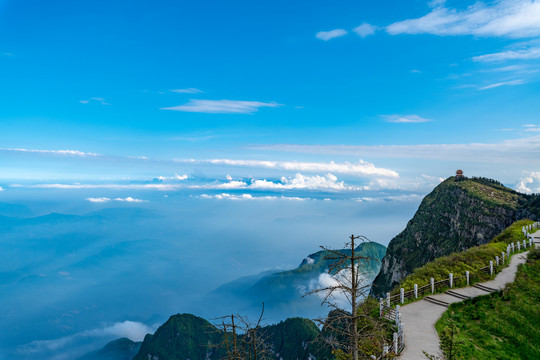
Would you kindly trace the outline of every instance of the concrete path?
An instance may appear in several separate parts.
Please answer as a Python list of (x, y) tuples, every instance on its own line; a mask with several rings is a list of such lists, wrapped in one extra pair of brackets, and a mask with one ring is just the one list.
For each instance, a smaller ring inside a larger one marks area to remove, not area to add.
[[(416, 360), (427, 359), (423, 354), (422, 350), (434, 355), (439, 355), (439, 338), (434, 326), (436, 322), (448, 308), (437, 304), (436, 305), (423, 299), (401, 307), (402, 320), (404, 327), (404, 336), (405, 348), (399, 358), (402, 360)], [(512, 256), (510, 265), (502, 270), (493, 280), (481, 283), (481, 285), (498, 290), (502, 289), (509, 283), (514, 281), (518, 265), (525, 262), (528, 251), (523, 253)], [(489, 294), (489, 292), (472, 286), (464, 288), (454, 288), (452, 292), (471, 297)], [(463, 301), (461, 298), (444, 293), (429, 296), (432, 298), (449, 303), (453, 303)], [(536, 247), (540, 247), (540, 230), (534, 234)]]

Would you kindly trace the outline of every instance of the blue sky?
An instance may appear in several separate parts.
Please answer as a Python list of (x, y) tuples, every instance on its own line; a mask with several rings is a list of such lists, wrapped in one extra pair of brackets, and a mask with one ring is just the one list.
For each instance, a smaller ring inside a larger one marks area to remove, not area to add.
[[(146, 1), (5, 1), (0, 2), (1, 149), (3, 189), (9, 191), (9, 179), (67, 179), (132, 178), (143, 179), (199, 171), (201, 167), (170, 163), (175, 159), (215, 159), (329, 163), (356, 163), (361, 160), (398, 174), (392, 181), (393, 188), (408, 188), (408, 183), (423, 181), (421, 176), (448, 177), (458, 166), (470, 175), (491, 176), (518, 187), (525, 191), (538, 191), (540, 88), (540, 6), (539, 2), (506, 0), (479, 3), (467, 1), (306, 2), (264, 1), (159, 1), (152, 4)], [(296, 174), (347, 177), (324, 167), (303, 174), (303, 167), (260, 171), (263, 166), (212, 167), (203, 171), (221, 178), (233, 171), (237, 176), (292, 177)], [(388, 180), (380, 174), (357, 173), (348, 182), (370, 184)], [(147, 157), (145, 162), (133, 161), (133, 157)]]

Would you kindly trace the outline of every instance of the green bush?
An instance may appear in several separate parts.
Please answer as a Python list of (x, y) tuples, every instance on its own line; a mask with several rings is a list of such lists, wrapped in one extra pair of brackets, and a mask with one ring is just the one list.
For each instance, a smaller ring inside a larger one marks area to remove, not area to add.
[(503, 242), (507, 244), (518, 241), (522, 241), (524, 238), (522, 231), (522, 227), (534, 223), (530, 220), (526, 219), (524, 220), (519, 220), (515, 222), (504, 230), (491, 241), (494, 242)]

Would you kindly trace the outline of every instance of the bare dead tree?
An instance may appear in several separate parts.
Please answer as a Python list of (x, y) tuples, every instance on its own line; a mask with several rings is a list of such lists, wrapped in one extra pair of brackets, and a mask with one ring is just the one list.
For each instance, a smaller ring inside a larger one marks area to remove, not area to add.
[(216, 319), (220, 321), (215, 325), (223, 331), (224, 338), (223, 343), (219, 346), (225, 349), (226, 353), (224, 359), (231, 360), (262, 360), (269, 359), (270, 350), (267, 345), (263, 334), (261, 330), (261, 323), (264, 312), (264, 304), (259, 318), (255, 323), (250, 322), (247, 316), (235, 315), (233, 314)]
[[(371, 242), (368, 238), (362, 235), (350, 235), (349, 242), (345, 245), (346, 251), (332, 250), (322, 246), (320, 247), (329, 254), (324, 259), (333, 261), (329, 267), (328, 272), (334, 281), (333, 285), (311, 291), (304, 295), (323, 295), (322, 304), (328, 305), (332, 310), (327, 317), (315, 320), (324, 326), (332, 335), (325, 340), (336, 349), (345, 350), (349, 358), (353, 360), (359, 360), (359, 343), (362, 337), (369, 336), (367, 332), (368, 326), (372, 327), (372, 322), (360, 321), (360, 317), (369, 316), (358, 311), (359, 305), (368, 294), (370, 284), (366, 282), (365, 278), (359, 268), (360, 262), (380, 260), (356, 254), (357, 242)], [(345, 298), (348, 305), (340, 305), (337, 300), (338, 297)]]

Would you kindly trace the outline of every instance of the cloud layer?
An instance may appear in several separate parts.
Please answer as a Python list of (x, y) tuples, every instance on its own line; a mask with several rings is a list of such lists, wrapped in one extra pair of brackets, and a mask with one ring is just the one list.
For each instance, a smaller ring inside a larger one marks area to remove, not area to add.
[(381, 116), (388, 122), (399, 123), (414, 123), (429, 122), (433, 120), (429, 119), (423, 118), (417, 115), (383, 115), (385, 116)]
[(520, 192), (529, 193), (540, 193), (540, 172), (526, 172), (526, 175), (518, 180), (518, 182), (516, 185), (516, 190)]
[(197, 160), (193, 159), (179, 159), (175, 162), (184, 163), (206, 163), (218, 165), (263, 168), (276, 169), (292, 171), (328, 173), (336, 173), (360, 176), (383, 176), (396, 178), (400, 175), (391, 169), (377, 168), (374, 164), (360, 160), (356, 163), (342, 162), (344, 163), (326, 162), (302, 162), (259, 160), (246, 160), (224, 159)]
[(94, 153), (84, 152), (76, 150), (44, 150), (34, 149), (14, 148), (0, 148), (0, 151), (19, 152), (27, 153), (48, 154), (68, 156), (78, 156), (85, 157), (90, 156), (94, 157), (96, 156), (100, 156), (100, 154)]
[(251, 114), (256, 112), (263, 107), (269, 107), (274, 108), (282, 105), (275, 102), (248, 101), (232, 100), (201, 100), (193, 99), (183, 105), (162, 108), (162, 110), (168, 110), (186, 112), (206, 113), (223, 114)]
[(252, 146), (258, 149), (309, 153), (380, 157), (381, 158), (392, 158), (429, 159), (449, 161), (484, 162), (519, 164), (540, 165), (540, 135), (523, 138), (506, 140), (494, 143), (435, 144), (403, 145), (307, 145), (287, 144), (265, 145)]
[(207, 199), (230, 200), (285, 200), (298, 201), (311, 200), (308, 198), (295, 197), (279, 196), (253, 196), (250, 194), (242, 194), (238, 195), (236, 194), (223, 193), (219, 194), (213, 195), (204, 194), (199, 197), (202, 199)]
[(325, 41), (331, 40), (331, 39), (344, 36), (348, 34), (347, 30), (341, 29), (335, 29), (333, 30), (327, 31), (323, 31), (319, 32), (316, 34), (316, 38)]
[(125, 321), (123, 322), (118, 322), (100, 329), (87, 330), (73, 335), (51, 340), (36, 340), (19, 348), (19, 351), (24, 354), (38, 354), (52, 351), (55, 352), (74, 345), (80, 341), (89, 338), (96, 338), (103, 337), (120, 338), (124, 337), (134, 341), (142, 341), (147, 333), (153, 333), (154, 329), (151, 328), (140, 322)]
[(352, 30), (355, 32), (355, 33), (363, 38), (374, 34), (376, 30), (376, 27), (372, 25), (367, 23), (363, 23)]
[(403, 34), (431, 34), (443, 36), (457, 35), (494, 36), (500, 36), (513, 38), (532, 37), (540, 35), (540, 2), (531, 0), (500, 0), (494, 2), (490, 5), (480, 2), (475, 3), (464, 9), (459, 10), (446, 7), (444, 1), (430, 2), (433, 7), (431, 12), (419, 18), (400, 21), (387, 26), (386, 31), (392, 35)]
[(494, 53), (477, 56), (473, 57), (472, 60), (478, 62), (491, 62), (511, 60), (523, 60), (540, 59), (540, 47), (529, 47), (529, 48), (517, 50), (509, 50), (501, 52)]
[(194, 185), (192, 188), (217, 189), (240, 189), (263, 190), (313, 190), (336, 191), (347, 191), (366, 190), (368, 187), (360, 187), (346, 186), (343, 181), (339, 181), (337, 177), (330, 173), (324, 176), (317, 175), (313, 176), (306, 176), (298, 173), (293, 177), (282, 177), (279, 182), (271, 181), (265, 179), (259, 180), (253, 179), (249, 182), (245, 181), (229, 180), (229, 182), (220, 184)]
[(104, 203), (112, 201), (123, 202), (135, 203), (146, 202), (146, 200), (143, 200), (131, 197), (121, 198), (115, 198), (113, 199), (105, 197), (100, 197), (98, 198), (89, 198), (85, 199), (90, 202), (97, 203)]

